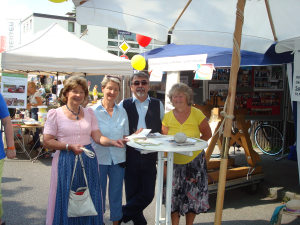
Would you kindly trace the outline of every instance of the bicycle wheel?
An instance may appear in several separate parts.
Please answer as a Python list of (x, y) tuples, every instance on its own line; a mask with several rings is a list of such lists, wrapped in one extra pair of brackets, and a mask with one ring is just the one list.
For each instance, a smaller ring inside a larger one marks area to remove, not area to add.
[(280, 153), (283, 149), (283, 136), (279, 130), (275, 127), (271, 125), (265, 124), (261, 124), (255, 129), (254, 136), (256, 146), (264, 153), (268, 155), (276, 155)]

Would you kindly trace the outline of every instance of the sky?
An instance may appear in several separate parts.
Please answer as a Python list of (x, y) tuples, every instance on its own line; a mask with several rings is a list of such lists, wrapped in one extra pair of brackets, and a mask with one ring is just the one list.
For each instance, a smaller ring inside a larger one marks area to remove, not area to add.
[(30, 15), (34, 12), (35, 13), (41, 13), (53, 15), (57, 15), (64, 16), (68, 12), (72, 11), (74, 7), (72, 0), (69, 0), (65, 2), (59, 3), (54, 3), (48, 0), (0, 0), (0, 35), (7, 35), (8, 30), (7, 25), (7, 19), (23, 19)]

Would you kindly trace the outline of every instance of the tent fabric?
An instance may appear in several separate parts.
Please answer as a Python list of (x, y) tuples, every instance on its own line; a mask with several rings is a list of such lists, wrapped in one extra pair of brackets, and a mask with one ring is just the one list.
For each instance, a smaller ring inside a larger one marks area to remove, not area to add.
[(106, 74), (115, 75), (132, 75), (132, 68), (129, 60), (119, 57), (98, 48), (80, 39), (67, 31), (57, 24), (54, 24), (46, 29), (35, 34), (35, 35), (31, 41), (19, 47), (2, 53), (1, 56), (1, 66), (2, 70), (18, 70), (30, 72), (39, 71), (49, 72), (49, 71), (73, 73), (81, 73), (102, 75)]
[(289, 51), (293, 51), (300, 50), (300, 36), (298, 37), (283, 41), (277, 43), (275, 47), (276, 52), (281, 53)]
[[(232, 48), (227, 48), (217, 47), (202, 45), (182, 45), (170, 44), (162, 47), (151, 50), (141, 54), (147, 59), (156, 58), (170, 57), (190, 55), (207, 54), (207, 63), (214, 63), (215, 67), (231, 67)], [(275, 45), (272, 45), (265, 54), (241, 50), (241, 66), (255, 66), (272, 65), (276, 65), (288, 63), (293, 62), (293, 55), (289, 53), (275, 54)]]
[[(84, 3), (80, 5), (78, 0), (73, 0), (76, 7), (76, 19), (81, 24), (87, 24), (103, 26), (124, 30), (148, 36), (154, 39), (166, 42), (170, 32), (172, 33), (171, 37), (172, 43), (179, 44), (198, 44), (231, 48), (233, 45), (233, 36), (236, 18), (236, 10), (237, 0), (208, 0), (200, 1), (195, 0), (190, 3), (173, 30), (172, 27), (184, 8), (188, 1), (160, 0), (88, 0)], [(241, 49), (263, 53), (276, 41), (273, 36), (265, 1), (259, 0), (246, 0), (244, 15), (244, 23), (242, 33)], [(298, 29), (300, 22), (300, 17), (298, 16), (300, 9), (300, 0), (267, 0), (270, 7), (270, 14), (273, 20), (275, 31), (278, 41), (286, 40), (292, 38), (300, 36), (300, 30)]]

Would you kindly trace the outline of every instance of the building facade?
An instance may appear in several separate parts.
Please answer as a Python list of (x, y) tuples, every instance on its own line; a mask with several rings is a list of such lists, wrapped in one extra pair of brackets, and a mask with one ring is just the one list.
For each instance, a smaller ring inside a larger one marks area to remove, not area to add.
[(75, 14), (74, 12), (70, 12), (63, 16), (50, 15), (48, 14), (34, 13), (21, 20), (8, 20), (9, 30), (7, 50), (11, 49), (24, 44), (31, 40), (34, 34), (49, 27), (51, 24), (56, 23), (83, 40), (101, 49), (109, 52), (118, 56), (124, 55), (119, 46), (124, 40), (129, 46), (129, 50), (126, 54), (130, 60), (135, 54), (138, 54), (166, 44), (153, 40), (151, 42), (146, 48), (142, 48), (136, 41), (136, 34), (128, 32), (121, 31), (111, 28), (89, 25), (81, 25), (76, 22)]

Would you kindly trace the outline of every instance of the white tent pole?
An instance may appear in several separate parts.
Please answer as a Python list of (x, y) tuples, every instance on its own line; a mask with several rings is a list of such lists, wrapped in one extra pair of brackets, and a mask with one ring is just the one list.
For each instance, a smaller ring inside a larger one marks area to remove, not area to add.
[[(293, 77), (292, 70), (292, 63), (288, 63), (287, 66), (286, 72), (288, 79), (288, 85), (289, 95), (292, 96), (292, 75)], [(292, 111), (293, 109), (293, 102), (291, 98), (290, 97), (291, 103)]]

